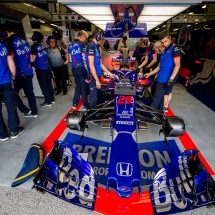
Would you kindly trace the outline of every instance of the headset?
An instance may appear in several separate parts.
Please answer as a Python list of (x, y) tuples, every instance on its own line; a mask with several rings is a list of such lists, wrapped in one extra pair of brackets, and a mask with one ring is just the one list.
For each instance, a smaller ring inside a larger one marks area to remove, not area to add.
[(144, 45), (148, 45), (148, 40), (146, 38), (143, 42)]
[(0, 30), (0, 38), (5, 39), (7, 38), (7, 32), (6, 34), (5, 30)]
[[(47, 45), (49, 45), (50, 46), (49, 36), (46, 41)], [(57, 46), (57, 40), (54, 38), (56, 44)]]
[(102, 39), (103, 35), (103, 34), (100, 29), (96, 34), (95, 37), (96, 41), (100, 41)]
[(36, 41), (36, 36), (34, 34), (31, 38), (32, 41)]

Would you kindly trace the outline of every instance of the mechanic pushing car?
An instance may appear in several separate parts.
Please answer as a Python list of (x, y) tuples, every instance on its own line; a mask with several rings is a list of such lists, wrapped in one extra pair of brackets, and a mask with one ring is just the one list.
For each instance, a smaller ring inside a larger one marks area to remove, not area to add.
[(157, 67), (153, 65), (155, 65), (156, 64), (157, 60), (157, 55), (153, 49), (154, 44), (150, 42), (148, 38), (143, 38), (138, 42), (142, 44), (141, 46), (146, 50), (146, 53), (145, 58), (141, 65), (139, 65), (139, 69), (143, 68), (143, 73), (146, 73), (150, 71), (150, 67), (151, 68), (153, 69)]
[(164, 95), (169, 95), (172, 91), (174, 85), (177, 80), (178, 76), (178, 72), (180, 68), (180, 49), (177, 45), (172, 43), (171, 41), (171, 37), (168, 31), (164, 30), (159, 34), (159, 38), (162, 44), (165, 48), (161, 56), (160, 65), (155, 69), (152, 72), (144, 74), (146, 78), (148, 78), (152, 75), (158, 73), (157, 75), (155, 91), (152, 104), (151, 107), (163, 111), (164, 103)]
[(76, 86), (75, 89), (73, 100), (73, 109), (76, 109), (79, 102), (81, 95), (81, 97), (83, 101), (83, 109), (85, 109), (89, 106), (87, 98), (87, 85), (86, 81), (87, 77), (87, 69), (86, 60), (85, 56), (86, 42), (88, 38), (88, 34), (84, 30), (80, 30), (82, 31), (79, 31), (77, 40), (71, 43), (68, 49), (68, 53), (70, 54), (70, 58), (71, 62), (72, 72), (74, 76)]
[(98, 91), (101, 87), (101, 84), (99, 79), (103, 70), (105, 72), (112, 78), (116, 77), (110, 72), (107, 69), (102, 63), (100, 57), (98, 45), (101, 45), (103, 38), (103, 33), (98, 29), (97, 29), (92, 33), (93, 39), (87, 46), (86, 49), (86, 61), (88, 66), (88, 70), (89, 70), (92, 76), (92, 79), (90, 83), (89, 84), (90, 94), (89, 103), (89, 107), (92, 107), (96, 105), (98, 97)]

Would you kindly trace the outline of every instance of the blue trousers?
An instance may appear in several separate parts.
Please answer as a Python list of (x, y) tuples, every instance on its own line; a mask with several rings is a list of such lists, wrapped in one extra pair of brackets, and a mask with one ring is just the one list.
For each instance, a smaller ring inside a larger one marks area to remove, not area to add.
[[(17, 113), (16, 100), (16, 94), (14, 89), (12, 89), (11, 83), (7, 83), (5, 84), (0, 84), (0, 93), (3, 100), (6, 106), (8, 114), (8, 126), (10, 130), (10, 132), (16, 132), (17, 129), (20, 123), (19, 118)], [(2, 114), (2, 104), (0, 101), (0, 137), (2, 138), (6, 138), (8, 135), (7, 128), (4, 122), (4, 120)]]
[(87, 94), (87, 82), (86, 84), (87, 73), (86, 69), (82, 67), (78, 67), (77, 69), (73, 67), (72, 70), (75, 81), (76, 87), (75, 86), (75, 91), (73, 100), (73, 104), (74, 104), (78, 105), (80, 97), (80, 95), (83, 100), (83, 105), (86, 107), (88, 107)]
[(51, 73), (49, 68), (48, 68), (45, 70), (43, 70), (36, 68), (36, 72), (38, 81), (41, 89), (45, 98), (45, 103), (51, 104), (50, 103), (55, 100), (54, 96), (54, 92), (51, 80)]
[(153, 108), (163, 111), (164, 100), (164, 96), (167, 88), (166, 87), (166, 83), (162, 83), (156, 82), (154, 95), (153, 100), (151, 106)]
[(94, 78), (92, 78), (91, 82), (89, 84), (90, 95), (89, 102), (89, 107), (92, 107), (96, 105), (98, 98), (99, 94), (99, 90), (96, 86), (96, 83)]
[[(17, 101), (17, 106), (20, 111), (20, 112), (24, 113), (28, 113), (29, 111), (30, 110), (32, 111), (32, 114), (37, 114), (38, 110), (37, 109), (35, 96), (33, 90), (33, 85), (32, 80), (33, 76), (28, 75), (27, 74), (25, 78), (21, 76), (16, 77), (15, 82), (16, 80), (15, 89), (17, 93), (16, 99)], [(26, 107), (21, 99), (18, 94), (21, 89), (23, 89), (26, 96), (27, 97), (30, 109), (29, 109), (29, 108)]]

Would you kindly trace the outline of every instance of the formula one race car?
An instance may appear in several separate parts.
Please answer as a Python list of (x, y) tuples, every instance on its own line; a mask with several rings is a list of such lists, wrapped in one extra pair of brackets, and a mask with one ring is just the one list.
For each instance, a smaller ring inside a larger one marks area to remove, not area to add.
[[(132, 198), (135, 189), (139, 191), (139, 199), (142, 194), (142, 189), (138, 151), (137, 138), (137, 129), (145, 131), (150, 123), (160, 127), (160, 133), (164, 133), (164, 141), (167, 145), (170, 144), (167, 138), (180, 136), (185, 133), (186, 127), (183, 119), (176, 116), (169, 117), (164, 115), (163, 112), (156, 110), (137, 100), (137, 88), (138, 78), (132, 79), (139, 76), (137, 70), (113, 70), (112, 73), (119, 77), (116, 82), (111, 80), (108, 84), (108, 89), (113, 90), (113, 98), (110, 100), (83, 111), (69, 112), (65, 121), (68, 128), (82, 132), (81, 138), (83, 138), (85, 129), (92, 123), (110, 129), (112, 135), (111, 152), (109, 160), (109, 167), (106, 184), (106, 196), (113, 191), (117, 193), (118, 199), (125, 199)], [(149, 189), (149, 199), (153, 213), (144, 213), (145, 207), (137, 209), (142, 210), (142, 214), (172, 214), (197, 208), (206, 205), (213, 205), (215, 201), (215, 182), (206, 169), (199, 158), (197, 150), (188, 150), (180, 154), (156, 174)], [(86, 161), (67, 143), (60, 141), (55, 141), (54, 147), (44, 160), (42, 165), (34, 180), (34, 188), (40, 191), (49, 193), (64, 200), (91, 210), (95, 210), (95, 206), (100, 201), (101, 195), (98, 190), (98, 184), (93, 170), (90, 164)], [(140, 199), (142, 203), (147, 200)], [(122, 210), (116, 208), (117, 211)]]
[[(112, 65), (114, 68), (113, 64), (118, 64), (118, 68), (119, 69), (111, 71), (115, 74), (116, 78), (117, 79), (112, 79), (107, 75), (105, 73), (101, 75), (100, 81), (102, 85), (101, 91), (101, 95), (99, 99), (99, 103), (107, 101), (108, 98), (109, 100), (113, 98), (113, 94), (109, 91), (113, 91), (117, 85), (120, 86), (134, 86), (136, 90), (136, 99), (141, 102), (148, 105), (151, 105), (152, 99), (152, 95), (148, 89), (151, 85), (152, 87), (153, 82), (151, 79), (147, 79), (145, 78), (143, 73), (137, 68), (135, 68), (136, 62), (136, 58), (134, 57), (130, 57), (127, 55), (123, 56), (115, 57), (112, 58)], [(107, 95), (111, 95), (111, 97), (109, 96)]]

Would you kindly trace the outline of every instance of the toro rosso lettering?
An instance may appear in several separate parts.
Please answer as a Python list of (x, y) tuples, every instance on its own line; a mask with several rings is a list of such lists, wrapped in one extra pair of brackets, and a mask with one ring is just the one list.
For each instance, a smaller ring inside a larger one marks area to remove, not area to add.
[(17, 49), (16, 51), (18, 55), (22, 55), (28, 53), (26, 52), (30, 52), (30, 51), (29, 47), (25, 46), (23, 50)]
[(1, 53), (0, 51), (0, 56), (6, 56), (7, 54), (7, 49), (3, 47)]

